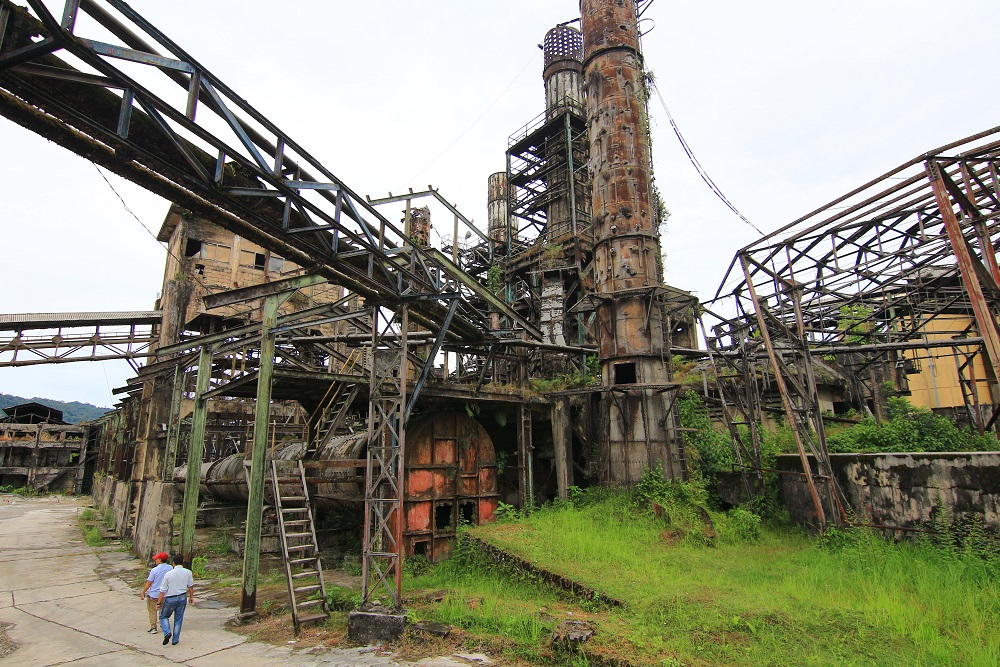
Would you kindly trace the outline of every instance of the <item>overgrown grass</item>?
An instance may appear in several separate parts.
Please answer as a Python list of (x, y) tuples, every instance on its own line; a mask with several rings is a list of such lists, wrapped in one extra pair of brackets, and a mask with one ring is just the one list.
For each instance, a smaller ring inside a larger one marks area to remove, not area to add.
[(88, 546), (94, 547), (102, 545), (104, 541), (102, 537), (100, 527), (97, 523), (99, 519), (98, 514), (91, 508), (84, 508), (78, 513), (78, 518), (85, 541)]
[(840, 532), (821, 540), (790, 529), (759, 527), (747, 534), (746, 517), (712, 514), (718, 538), (710, 541), (692, 531), (677, 535), (676, 528), (622, 492), (591, 491), (578, 503), (546, 508), (520, 520), (475, 528), (470, 532), (541, 567), (568, 576), (627, 604), (623, 609), (608, 609), (567, 599), (530, 578), (512, 579), (460, 548), (456, 558), (406, 582), (411, 590), (450, 589), (442, 603), (417, 603), (419, 615), (459, 626), (486, 642), (502, 640), (510, 650), (528, 659), (552, 662), (566, 661), (543, 647), (550, 630), (570, 613), (596, 623), (599, 632), (586, 648), (592, 657), (607, 655), (636, 664), (743, 665), (943, 665), (984, 667), (1000, 665), (1000, 560), (957, 549), (945, 550), (926, 544), (894, 544), (869, 531)]

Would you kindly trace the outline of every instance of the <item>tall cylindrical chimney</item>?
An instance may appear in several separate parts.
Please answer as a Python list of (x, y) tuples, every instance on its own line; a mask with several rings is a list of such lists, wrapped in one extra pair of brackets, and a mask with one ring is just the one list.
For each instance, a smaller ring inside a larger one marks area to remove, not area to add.
[[(487, 202), (488, 208), (487, 214), (488, 218), (488, 234), (491, 240), (504, 244), (508, 242), (508, 229), (511, 223), (511, 219), (508, 215), (508, 185), (506, 172), (497, 172), (488, 177), (488, 198)], [(516, 230), (511, 229), (512, 236), (516, 236)]]
[(545, 85), (547, 119), (555, 118), (560, 112), (567, 110), (582, 111), (584, 99), (582, 81), (583, 37), (579, 30), (566, 25), (559, 25), (546, 32), (543, 43), (543, 56), (544, 66), (543, 77)]
[(600, 360), (604, 385), (613, 386), (616, 398), (607, 402), (609, 420), (603, 445), (605, 482), (630, 484), (639, 481), (643, 469), (661, 463), (667, 476), (680, 478), (684, 473), (679, 450), (668, 441), (664, 387), (668, 379), (663, 310), (657, 294), (661, 283), (659, 224), (653, 201), (645, 84), (634, 0), (580, 0), (584, 46), (584, 71), (592, 185), (592, 207), (595, 238), (594, 263)]

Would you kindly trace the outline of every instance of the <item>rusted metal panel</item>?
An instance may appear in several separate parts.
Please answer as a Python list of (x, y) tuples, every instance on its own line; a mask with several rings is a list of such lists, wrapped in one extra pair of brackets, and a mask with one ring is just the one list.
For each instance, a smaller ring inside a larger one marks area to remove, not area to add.
[(463, 413), (444, 413), (421, 418), (408, 429), (405, 472), (407, 493), (403, 539), (405, 553), (437, 560), (449, 556), (460, 521), (476, 525), (491, 520), (497, 505), (496, 459), (492, 442), (482, 425)]

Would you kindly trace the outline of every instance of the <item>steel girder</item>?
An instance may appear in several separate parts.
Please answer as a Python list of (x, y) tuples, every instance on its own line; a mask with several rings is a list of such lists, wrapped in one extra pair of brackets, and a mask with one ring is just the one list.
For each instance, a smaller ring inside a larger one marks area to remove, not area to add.
[[(781, 412), (793, 427), (807, 479), (812, 489), (817, 521), (823, 527), (832, 508), (843, 519), (842, 508), (829, 465), (817, 386), (819, 381), (840, 386), (859, 408), (878, 414), (883, 384), (893, 380), (889, 368), (917, 361), (933, 347), (952, 346), (962, 356), (985, 352), (988, 385), (995, 387), (1000, 370), (1000, 334), (995, 317), (1000, 310), (1000, 275), (995, 254), (1000, 238), (1000, 126), (925, 153), (739, 251), (713, 300), (706, 302), (701, 324), (713, 359), (724, 413), (738, 449), (759, 469), (759, 432), (739, 428), (760, 422), (766, 412)], [(806, 450), (813, 455), (819, 469), (812, 470)], [(979, 396), (965, 398), (972, 405)]]
[[(479, 341), (488, 329), (488, 315), (475, 307), (473, 279), (433, 251), (415, 246), (403, 233), (304, 149), (122, 0), (69, 0), (59, 20), (38, 0), (27, 0), (34, 14), (6, 0), (0, 0), (0, 113), (38, 133), (228, 229), (315, 270), (367, 299), (387, 303), (399, 298), (405, 285), (415, 285), (427, 298), (411, 305), (413, 318), (427, 322), (440, 321), (448, 305), (432, 298), (438, 294), (460, 292), (464, 297), (452, 327), (452, 338)], [(83, 11), (120, 41), (112, 44), (78, 35), (76, 19)], [(501, 301), (493, 306), (533, 337), (540, 338), (538, 331)], [(120, 66), (130, 62), (131, 77)]]

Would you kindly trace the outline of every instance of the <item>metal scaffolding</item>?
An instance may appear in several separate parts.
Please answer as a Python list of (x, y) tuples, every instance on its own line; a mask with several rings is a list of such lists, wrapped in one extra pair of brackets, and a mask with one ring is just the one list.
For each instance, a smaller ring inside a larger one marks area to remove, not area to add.
[[(1000, 407), (996, 386), (1000, 364), (1000, 332), (995, 319), (1000, 307), (1000, 275), (995, 254), (1000, 232), (1000, 128), (993, 128), (923, 154), (739, 251), (714, 299), (705, 303), (701, 321), (714, 365), (719, 403), (740, 457), (760, 474), (760, 424), (769, 415), (779, 414), (791, 425), (812, 498), (817, 526), (846, 520), (844, 504), (830, 468), (819, 387), (834, 387), (847, 406), (880, 419), (886, 393), (907, 391), (907, 377), (940, 346), (954, 350), (969, 419), (980, 432), (996, 426)], [(975, 377), (971, 357), (983, 355), (987, 377)]]

